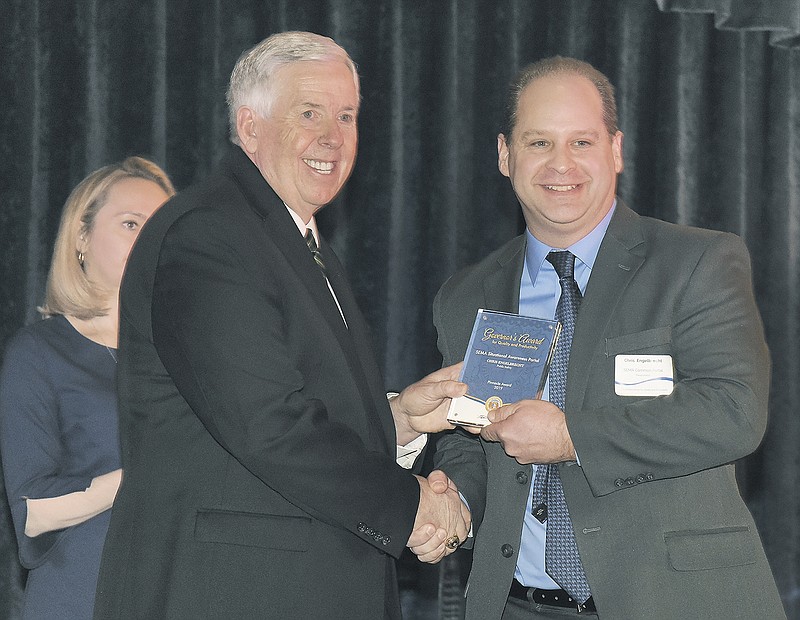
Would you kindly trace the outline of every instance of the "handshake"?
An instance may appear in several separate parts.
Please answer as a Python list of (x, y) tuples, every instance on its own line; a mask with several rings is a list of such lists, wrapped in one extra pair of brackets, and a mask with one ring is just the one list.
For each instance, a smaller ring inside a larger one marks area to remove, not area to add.
[(444, 557), (455, 551), (467, 538), (471, 525), (471, 516), (469, 510), (462, 500), (454, 483), (440, 470), (435, 470), (426, 478), (416, 476), (420, 485), (420, 499), (413, 530), (408, 540), (407, 545), (421, 562), (437, 563)]
[[(422, 562), (435, 563), (451, 553), (467, 538), (471, 524), (470, 512), (462, 500), (455, 485), (443, 471), (435, 470), (426, 478), (416, 476), (420, 486), (420, 499), (413, 530), (406, 544)], [(398, 445), (405, 445), (421, 435), (455, 428), (446, 420), (451, 398), (463, 395), (468, 387), (457, 380), (463, 364), (459, 363), (436, 371), (409, 386), (389, 401), (395, 423)]]

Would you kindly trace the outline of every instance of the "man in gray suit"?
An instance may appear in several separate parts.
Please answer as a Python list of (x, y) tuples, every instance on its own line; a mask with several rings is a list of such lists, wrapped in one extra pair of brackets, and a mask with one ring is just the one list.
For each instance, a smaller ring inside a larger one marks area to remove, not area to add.
[(585, 62), (555, 56), (524, 68), (511, 87), (505, 125), (498, 139), (499, 169), (510, 180), (523, 209), (527, 230), (476, 265), (459, 272), (444, 284), (434, 303), (434, 318), (445, 365), (463, 359), (477, 308), (561, 319), (569, 336), (563, 397), (555, 398), (554, 366), (543, 400), (525, 400), (496, 409), (479, 437), (459, 429), (439, 440), (436, 463), (455, 483), (473, 511), (474, 555), (466, 596), (468, 619), (562, 618), (572, 614), (614, 620), (784, 618), (781, 602), (755, 526), (737, 488), (733, 462), (757, 449), (766, 427), (770, 361), (753, 292), (748, 252), (735, 235), (674, 225), (637, 215), (616, 197), (616, 177), (623, 169), (622, 134), (618, 129), (613, 89), (606, 77)]

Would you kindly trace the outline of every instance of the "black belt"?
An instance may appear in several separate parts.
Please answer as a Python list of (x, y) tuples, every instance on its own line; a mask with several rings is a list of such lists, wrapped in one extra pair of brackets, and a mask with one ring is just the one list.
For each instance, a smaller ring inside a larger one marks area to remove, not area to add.
[(511, 585), (509, 596), (525, 601), (552, 606), (575, 609), (579, 612), (583, 611), (596, 612), (596, 608), (593, 599), (590, 597), (585, 603), (580, 604), (569, 595), (565, 590), (559, 589), (549, 590), (551, 589), (530, 588), (523, 585), (514, 579)]

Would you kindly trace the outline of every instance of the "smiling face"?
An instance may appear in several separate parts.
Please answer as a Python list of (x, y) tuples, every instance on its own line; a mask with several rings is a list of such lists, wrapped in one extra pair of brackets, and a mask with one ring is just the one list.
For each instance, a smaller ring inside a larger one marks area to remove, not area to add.
[(243, 105), (237, 112), (237, 127), (241, 146), (279, 197), (306, 222), (320, 209), (336, 196), (352, 172), (357, 150), (357, 117), (359, 102), (357, 79), (351, 69), (341, 60), (294, 62), (278, 69), (272, 79), (276, 85), (268, 116), (263, 118), (253, 109)]
[(129, 177), (120, 180), (110, 187), (104, 202), (97, 213), (89, 231), (80, 234), (75, 248), (84, 255), (83, 267), (87, 277), (98, 289), (112, 296), (117, 296), (127, 258), (144, 222), (168, 199), (168, 195), (157, 183), (145, 179)]
[(611, 137), (604, 123), (601, 97), (592, 82), (581, 76), (570, 74), (539, 77), (526, 86), (519, 99), (516, 122), (509, 141), (502, 133), (498, 137), (498, 162), (501, 173), (508, 177), (521, 204), (527, 227), (537, 239), (556, 248), (566, 248), (592, 231), (612, 207), (616, 188), (616, 176), (623, 168), (621, 131)]

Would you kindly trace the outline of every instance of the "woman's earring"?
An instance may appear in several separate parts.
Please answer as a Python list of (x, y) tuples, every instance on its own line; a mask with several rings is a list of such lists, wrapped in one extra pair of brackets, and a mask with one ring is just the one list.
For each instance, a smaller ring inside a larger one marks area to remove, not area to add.
[(79, 251), (77, 253), (77, 258), (79, 263), (83, 268), (85, 256), (83, 252)]

